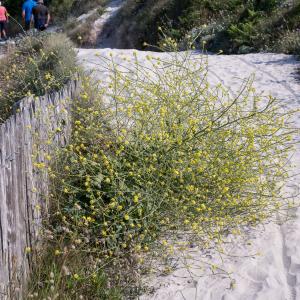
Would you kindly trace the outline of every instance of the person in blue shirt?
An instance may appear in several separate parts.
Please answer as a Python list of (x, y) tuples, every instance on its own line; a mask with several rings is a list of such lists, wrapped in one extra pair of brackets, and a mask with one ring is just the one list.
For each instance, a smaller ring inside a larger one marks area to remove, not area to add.
[(22, 8), (22, 15), (25, 25), (25, 29), (26, 31), (30, 30), (31, 23), (33, 16), (32, 18), (32, 14), (33, 8), (37, 5), (36, 1), (32, 0), (26, 0), (23, 5)]

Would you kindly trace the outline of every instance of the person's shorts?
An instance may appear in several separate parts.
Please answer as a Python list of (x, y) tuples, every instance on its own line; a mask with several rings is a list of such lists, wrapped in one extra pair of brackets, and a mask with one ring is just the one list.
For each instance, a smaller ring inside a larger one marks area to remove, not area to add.
[(44, 20), (35, 20), (35, 28), (40, 31), (43, 31), (47, 29), (47, 26), (46, 28)]
[(5, 21), (0, 21), (0, 31), (6, 30), (6, 28), (7, 22)]
[(26, 31), (30, 30), (31, 21), (25, 21), (25, 29)]

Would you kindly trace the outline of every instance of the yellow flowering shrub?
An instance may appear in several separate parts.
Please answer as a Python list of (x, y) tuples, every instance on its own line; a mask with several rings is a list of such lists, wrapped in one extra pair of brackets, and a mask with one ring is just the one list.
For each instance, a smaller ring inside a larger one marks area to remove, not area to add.
[(143, 256), (151, 255), (153, 249), (165, 249), (178, 234), (188, 233), (186, 240), (196, 242), (200, 248), (210, 247), (223, 240), (230, 233), (236, 233), (267, 220), (277, 211), (288, 206), (282, 191), (288, 176), (288, 157), (293, 145), (292, 137), (294, 132), (288, 121), (290, 113), (282, 111), (275, 98), (257, 96), (249, 79), (234, 97), (224, 86), (210, 86), (207, 78), (205, 57), (196, 57), (189, 52), (171, 54), (164, 60), (147, 56), (149, 65), (139, 63), (137, 57), (131, 71), (125, 71), (111, 59), (109, 82), (103, 80), (96, 83), (88, 78), (83, 78), (81, 96), (74, 101), (72, 136), (67, 147), (59, 150), (52, 166), (51, 176), (54, 184), (51, 202), (56, 212), (52, 220), (53, 231), (59, 233), (62, 225), (69, 229), (64, 237), (65, 243), (78, 243), (85, 253), (98, 258), (98, 268), (105, 268), (113, 262), (114, 272), (108, 272), (116, 284), (120, 284), (120, 277), (128, 268), (115, 268), (129, 257), (140, 258), (132, 265), (142, 264)]

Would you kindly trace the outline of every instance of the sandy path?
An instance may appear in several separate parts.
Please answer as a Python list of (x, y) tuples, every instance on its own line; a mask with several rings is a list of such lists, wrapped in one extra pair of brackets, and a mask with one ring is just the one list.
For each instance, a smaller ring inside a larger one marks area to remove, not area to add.
[[(116, 42), (112, 33), (115, 28), (114, 23), (114, 19), (125, 1), (123, 0), (111, 0), (107, 5), (104, 12), (101, 17), (94, 22), (93, 27), (90, 33), (90, 40), (91, 44), (96, 46), (98, 48), (104, 48), (113, 47), (116, 43)], [(84, 19), (92, 13), (90, 13), (83, 16), (83, 20)]]
[[(276, 300), (295, 300), (300, 299), (300, 210), (297, 210), (293, 221), (280, 225), (274, 222), (249, 233), (249, 244), (235, 239), (231, 244), (225, 245), (226, 251), (231, 256), (223, 256), (221, 261), (219, 255), (212, 253), (206, 254), (206, 260), (233, 272), (230, 280), (222, 275), (211, 276), (208, 270), (195, 260), (189, 271), (180, 268), (170, 275), (163, 277), (149, 279), (152, 285), (157, 289), (154, 294), (141, 297), (141, 299), (150, 299), (169, 300), (173, 299), (226, 300), (234, 299), (239, 300), (247, 299)], [(299, 64), (294, 57), (281, 54), (249, 54), (244, 55), (221, 56), (213, 55), (208, 56), (209, 82), (213, 84), (223, 83), (233, 94), (239, 90), (242, 80), (248, 78), (251, 74), (255, 73), (254, 85), (258, 93), (271, 94), (281, 100), (282, 105), (289, 108), (300, 107), (300, 84), (297, 80), (297, 70)], [(79, 61), (84, 64), (87, 69), (96, 69), (95, 77), (105, 78), (105, 73), (95, 54), (97, 53), (105, 57), (109, 57), (109, 53), (113, 53), (114, 61), (122, 63), (123, 56), (132, 57), (133, 50), (120, 50), (102, 49), (98, 50), (80, 49), (78, 55)], [(299, 176), (295, 176), (288, 187), (290, 191), (295, 193), (300, 180)], [(300, 170), (300, 147), (298, 147), (297, 152), (293, 157), (293, 162), (296, 166), (295, 171)], [(147, 52), (136, 52), (140, 63), (146, 63)], [(203, 254), (194, 249), (192, 254), (195, 259), (203, 257)], [(300, 128), (300, 115), (294, 119)], [(168, 54), (155, 54), (163, 58)], [(256, 253), (260, 255), (249, 256)], [(230, 284), (234, 282), (234, 287)]]

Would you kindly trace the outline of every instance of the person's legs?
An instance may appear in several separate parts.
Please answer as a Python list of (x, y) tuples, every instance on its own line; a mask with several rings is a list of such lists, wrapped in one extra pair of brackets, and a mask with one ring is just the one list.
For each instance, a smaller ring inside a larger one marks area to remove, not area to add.
[(34, 19), (34, 28), (38, 30), (38, 23), (37, 19)]
[(6, 30), (6, 22), (2, 22), (4, 21), (0, 22), (0, 38), (5, 40), (7, 39)]
[(3, 33), (4, 29), (4, 22), (1, 21), (0, 24), (0, 38), (1, 40), (3, 36), (4, 37)]
[(36, 29), (40, 31), (44, 31), (46, 28), (43, 21), (44, 20), (38, 19), (36, 21)]
[(7, 39), (6, 30), (7, 22), (4, 22), (3, 28), (2, 32), (4, 39)]
[(30, 23), (32, 22), (28, 21), (25, 21), (25, 31), (29, 31), (30, 29)]

